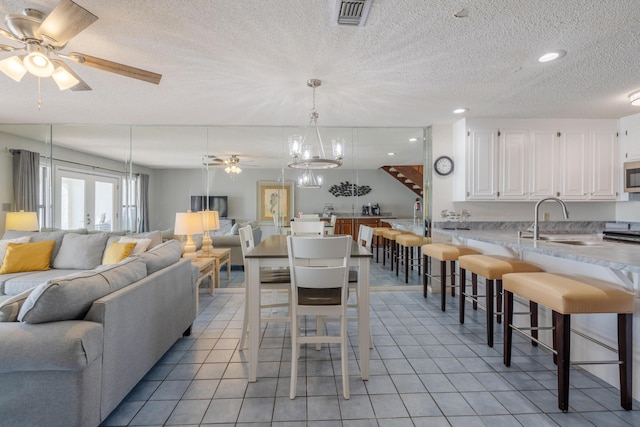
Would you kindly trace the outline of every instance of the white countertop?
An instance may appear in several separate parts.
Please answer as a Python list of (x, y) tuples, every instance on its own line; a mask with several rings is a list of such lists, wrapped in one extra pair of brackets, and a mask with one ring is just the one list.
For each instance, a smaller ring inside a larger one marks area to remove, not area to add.
[[(587, 240), (594, 241), (595, 245), (587, 246), (579, 246), (543, 240), (535, 241), (530, 238), (518, 238), (517, 230), (447, 230), (434, 228), (431, 232), (450, 236), (465, 240), (472, 240), (495, 244), (512, 249), (517, 252), (526, 251), (598, 265), (618, 270), (622, 270), (640, 273), (640, 245), (608, 241), (604, 241), (596, 234), (580, 236), (580, 240)], [(575, 239), (579, 236), (565, 235), (569, 239)]]

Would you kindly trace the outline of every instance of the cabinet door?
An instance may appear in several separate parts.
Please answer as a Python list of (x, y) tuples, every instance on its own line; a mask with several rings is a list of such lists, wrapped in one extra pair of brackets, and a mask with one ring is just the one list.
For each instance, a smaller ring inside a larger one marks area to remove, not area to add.
[(527, 200), (528, 194), (528, 164), (529, 160), (527, 155), (528, 141), (528, 131), (513, 130), (499, 131), (500, 151), (500, 187), (498, 199), (503, 200)]
[(590, 160), (590, 151), (588, 148), (588, 140), (586, 132), (571, 131), (561, 132), (561, 139), (560, 144), (562, 161), (558, 166), (561, 171), (561, 185), (559, 197), (565, 200), (587, 200), (589, 191), (589, 177), (588, 169), (591, 165)]
[(530, 136), (530, 152), (529, 200), (538, 200), (545, 197), (556, 196), (558, 175), (557, 170), (558, 156), (556, 131), (531, 131)]
[(493, 131), (474, 131), (470, 133), (469, 148), (469, 175), (467, 200), (496, 200), (498, 197), (498, 155), (497, 132)]
[(591, 185), (589, 197), (592, 200), (616, 200), (618, 195), (617, 139), (616, 134), (611, 132), (595, 132), (591, 134), (591, 160), (592, 168)]

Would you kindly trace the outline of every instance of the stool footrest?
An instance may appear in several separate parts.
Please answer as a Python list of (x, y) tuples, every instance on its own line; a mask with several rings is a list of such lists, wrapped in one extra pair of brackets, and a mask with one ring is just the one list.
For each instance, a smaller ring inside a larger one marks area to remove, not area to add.
[(621, 361), (617, 360), (603, 360), (599, 361), (571, 361), (570, 364), (575, 365), (595, 365), (608, 364), (621, 365), (622, 363)]
[[(557, 354), (557, 351), (537, 338), (536, 338), (531, 335), (523, 331), (528, 330), (535, 330), (544, 329), (542, 328), (524, 328), (517, 327), (513, 325), (508, 325), (510, 329), (511, 329), (519, 333), (523, 336), (543, 347), (549, 350), (554, 354)], [(550, 328), (545, 328), (548, 329)]]

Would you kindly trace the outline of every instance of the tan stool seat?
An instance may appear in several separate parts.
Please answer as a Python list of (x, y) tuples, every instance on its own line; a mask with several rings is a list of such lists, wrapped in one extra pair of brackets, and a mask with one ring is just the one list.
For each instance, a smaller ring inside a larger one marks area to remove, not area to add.
[(521, 273), (516, 275), (507, 273), (503, 278), (503, 288), (515, 294), (549, 308), (561, 314), (617, 313), (634, 313), (634, 294), (625, 290), (619, 285), (591, 278), (579, 278), (567, 275), (547, 273)]
[(476, 250), (465, 246), (443, 243), (433, 243), (422, 246), (424, 270), (425, 272), (423, 279), (423, 296), (427, 298), (427, 290), (428, 280), (431, 276), (430, 271), (430, 264), (427, 259), (430, 257), (439, 260), (440, 265), (441, 310), (446, 312), (446, 263), (450, 262), (450, 282), (451, 296), (455, 298), (456, 279), (455, 281), (456, 263), (460, 255), (481, 254)]
[(383, 231), (383, 237), (390, 240), (395, 240), (397, 236), (403, 234), (401, 231), (393, 229), (387, 229)]
[(423, 253), (430, 257), (434, 258), (441, 261), (457, 261), (460, 255), (480, 254), (480, 252), (474, 249), (468, 247), (449, 244), (435, 243), (423, 245), (422, 249)]
[[(460, 269), (461, 290), (460, 295), (459, 321), (463, 325), (465, 314), (465, 302), (468, 297), (473, 303), (473, 310), (477, 309), (478, 299), (484, 297), (478, 294), (477, 276), (485, 277), (485, 306), (487, 318), (487, 343), (489, 347), (493, 347), (494, 323), (494, 313), (499, 324), (502, 319), (502, 276), (509, 273), (534, 272), (542, 271), (539, 267), (515, 258), (503, 256), (473, 255), (464, 255), (459, 257), (458, 261)], [(467, 270), (472, 272), (472, 293), (468, 295), (465, 288)], [(495, 300), (496, 311), (494, 309), (494, 296)]]
[(502, 256), (472, 255), (464, 255), (459, 257), (458, 261), (461, 268), (472, 272), (489, 280), (500, 280), (504, 274), (510, 273), (529, 272), (539, 272), (543, 270), (529, 263), (513, 258)]
[(381, 239), (383, 239), (383, 234), (385, 230), (389, 230), (391, 228), (387, 227), (377, 227), (373, 228), (373, 233), (372, 246), (375, 246), (376, 254), (376, 263), (380, 262), (379, 261), (379, 249), (381, 245)]
[(414, 234), (410, 234), (405, 234), (397, 235), (396, 240), (397, 244), (404, 246), (408, 246), (412, 247), (421, 246), (425, 244), (425, 237)]
[[(626, 290), (620, 285), (592, 278), (587, 278), (541, 272), (543, 273), (513, 273), (504, 275), (504, 347), (503, 356), (505, 365), (510, 367), (513, 329), (522, 332), (530, 328), (532, 342), (543, 345), (554, 353), (554, 361), (557, 365), (558, 387), (558, 408), (566, 413), (569, 407), (571, 327), (571, 314), (617, 314), (617, 326), (618, 350), (614, 349), (592, 337), (582, 334), (585, 338), (617, 354), (613, 360), (574, 362), (578, 364), (612, 364), (619, 365), (621, 405), (625, 410), (632, 410), (632, 382), (634, 293)], [(513, 312), (514, 295), (528, 299), (531, 310), (531, 328), (518, 327), (513, 324)], [(552, 328), (540, 328), (537, 324), (538, 303), (552, 310)], [(540, 342), (537, 338), (538, 329), (553, 329), (552, 347)]]

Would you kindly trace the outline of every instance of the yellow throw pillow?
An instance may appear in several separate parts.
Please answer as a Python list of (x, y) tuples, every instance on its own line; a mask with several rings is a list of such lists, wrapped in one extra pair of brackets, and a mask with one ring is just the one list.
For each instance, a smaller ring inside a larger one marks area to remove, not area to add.
[(102, 262), (103, 265), (110, 264), (116, 264), (129, 256), (135, 247), (137, 242), (120, 243), (122, 242), (112, 242), (109, 246), (105, 251)]
[(44, 240), (44, 241), (28, 243), (8, 243), (4, 259), (0, 268), (0, 274), (49, 270), (49, 266), (51, 259), (51, 255), (55, 244), (55, 240)]

